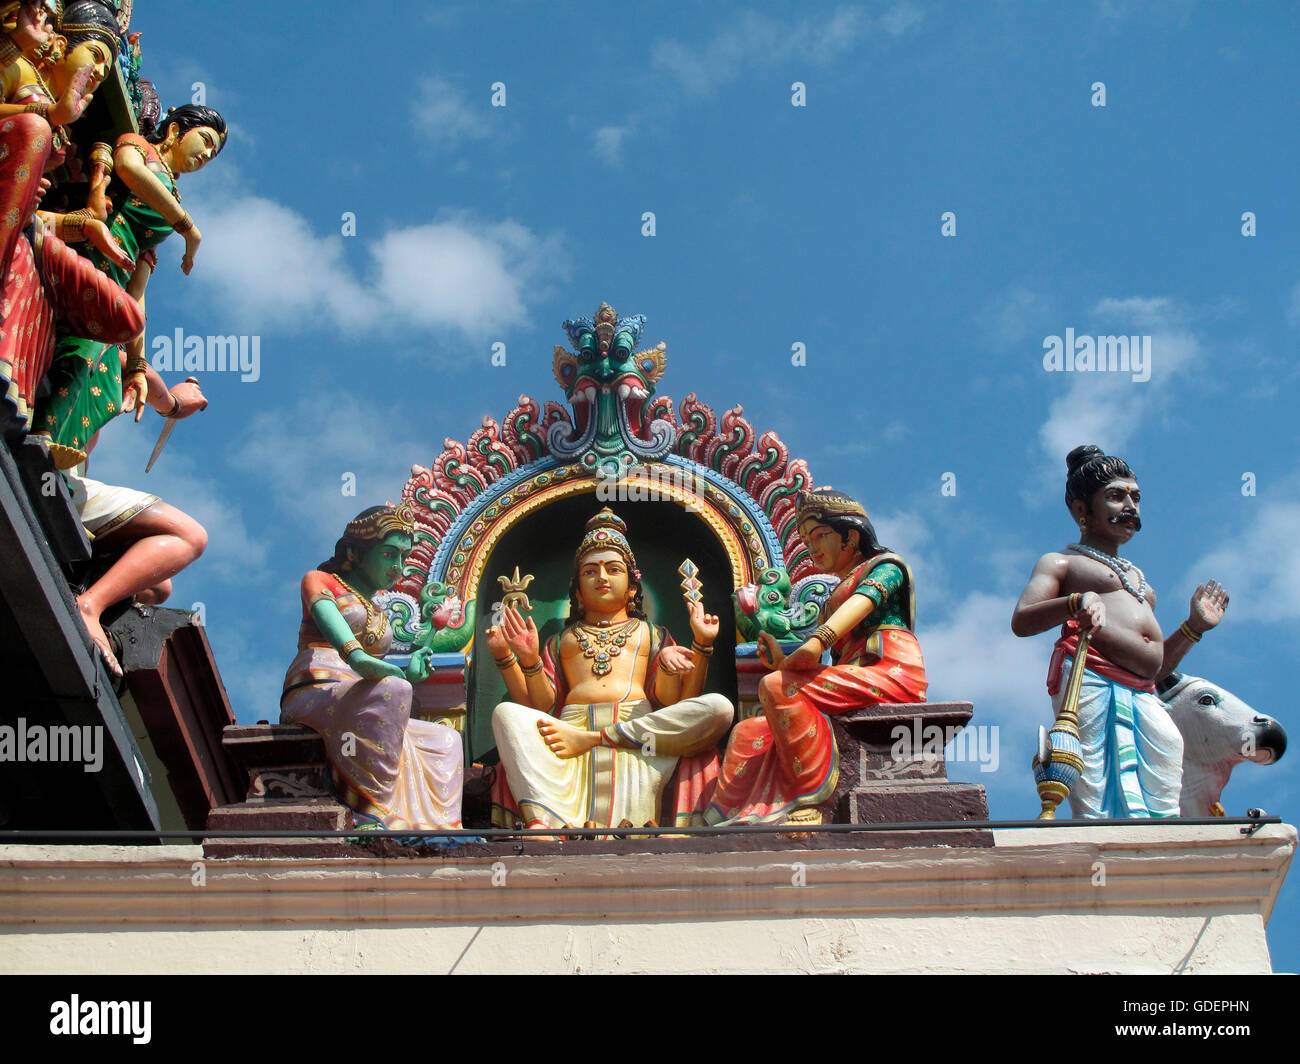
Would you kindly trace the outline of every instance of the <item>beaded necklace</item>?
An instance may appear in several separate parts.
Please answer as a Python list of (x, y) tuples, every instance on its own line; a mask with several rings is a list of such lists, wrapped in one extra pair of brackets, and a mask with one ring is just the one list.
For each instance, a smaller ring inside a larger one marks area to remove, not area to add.
[(620, 655), (629, 638), (639, 625), (640, 621), (634, 618), (615, 628), (604, 627), (582, 623), (573, 626), (575, 637), (584, 657), (591, 659), (591, 671), (597, 679), (607, 674), (612, 670), (614, 658)]
[(1129, 571), (1135, 568), (1134, 564), (1127, 559), (1111, 555), (1079, 543), (1070, 544), (1069, 548), (1106, 566), (1116, 573), (1123, 587), (1141, 603), (1145, 603), (1146, 579), (1139, 569), (1139, 585), (1134, 587), (1128, 575)]

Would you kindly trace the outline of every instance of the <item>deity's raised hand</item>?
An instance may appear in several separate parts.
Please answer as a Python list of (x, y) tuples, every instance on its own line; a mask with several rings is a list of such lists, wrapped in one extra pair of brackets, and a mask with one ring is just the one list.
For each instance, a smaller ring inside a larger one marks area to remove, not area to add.
[(1213, 580), (1206, 584), (1198, 586), (1192, 597), (1190, 613), (1188, 622), (1190, 627), (1199, 634), (1214, 628), (1223, 618), (1229, 599), (1226, 589)]
[(525, 619), (515, 607), (509, 606), (502, 611), (502, 632), (509, 647), (521, 660), (523, 664), (532, 665), (540, 655), (540, 644), (539, 635), (535, 624), (531, 618)]
[(90, 102), (98, 82), (91, 84), (94, 71), (92, 67), (84, 66), (75, 69), (61, 98), (49, 111), (47, 118), (52, 127), (74, 123), (83, 114)]
[(701, 646), (708, 647), (712, 646), (718, 635), (720, 628), (720, 619), (716, 616), (705, 613), (702, 602), (687, 599), (687, 605), (693, 637)]

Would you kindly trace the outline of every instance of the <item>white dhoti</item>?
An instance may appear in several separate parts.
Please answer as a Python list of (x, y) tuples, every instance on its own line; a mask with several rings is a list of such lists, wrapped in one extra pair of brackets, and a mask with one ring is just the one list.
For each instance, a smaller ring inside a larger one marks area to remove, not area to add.
[[(1078, 722), (1084, 767), (1069, 796), (1073, 817), (1083, 819), (1165, 817), (1178, 816), (1182, 774), (1183, 740), (1164, 703), (1155, 695), (1126, 686), (1086, 669), (1079, 699)], [(1052, 697), (1053, 708), (1058, 714), (1065, 688)], [(1068, 675), (1073, 661), (1067, 658), (1062, 669)]]
[(500, 703), (493, 712), (493, 729), (506, 778), (527, 827), (581, 826), (591, 821), (600, 827), (643, 826), (651, 821), (660, 822), (661, 795), (680, 757), (696, 754), (716, 744), (729, 727), (735, 712), (730, 702), (719, 694), (706, 694), (654, 711), (648, 702), (565, 705), (559, 714), (560, 720), (582, 730), (601, 731), (620, 746), (601, 745), (575, 758), (561, 758), (548, 747), (537, 725), (553, 716), (513, 702)]
[(79, 474), (73, 470), (65, 470), (64, 475), (73, 503), (77, 507), (82, 524), (93, 537), (107, 535), (159, 501), (158, 496), (131, 488), (109, 485)]

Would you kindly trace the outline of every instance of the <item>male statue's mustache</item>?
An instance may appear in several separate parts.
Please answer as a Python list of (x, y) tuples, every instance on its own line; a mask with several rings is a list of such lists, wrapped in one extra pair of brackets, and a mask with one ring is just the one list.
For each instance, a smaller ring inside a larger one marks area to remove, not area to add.
[(1110, 518), (1108, 523), (1115, 524), (1119, 524), (1131, 521), (1134, 531), (1139, 531), (1142, 527), (1140, 518), (1135, 514), (1130, 512), (1126, 512)]

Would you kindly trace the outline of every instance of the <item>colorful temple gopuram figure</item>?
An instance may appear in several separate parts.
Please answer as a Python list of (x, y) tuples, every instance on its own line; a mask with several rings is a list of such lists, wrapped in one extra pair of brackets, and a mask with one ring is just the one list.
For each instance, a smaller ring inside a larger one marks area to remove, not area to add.
[(1075, 818), (1169, 817), (1179, 814), (1184, 741), (1163, 702), (1156, 696), (1155, 682), (1171, 673), (1196, 641), (1221, 621), (1228, 602), (1227, 592), (1214, 581), (1196, 588), (1188, 617), (1166, 640), (1154, 614), (1156, 595), (1140, 569), (1118, 553), (1141, 528), (1140, 493), (1134, 473), (1121, 458), (1106, 455), (1096, 446), (1080, 446), (1067, 455), (1066, 505), (1079, 527), (1079, 541), (1039, 559), (1012, 615), (1012, 631), (1018, 636), (1031, 636), (1062, 625), (1048, 669), (1048, 689), (1058, 716), (1062, 712), (1063, 676), (1069, 675), (1083, 633), (1090, 635), (1077, 709), (1082, 771), (1068, 794)]
[(35, 0), (0, 2), (0, 286), (8, 275), (10, 261), (21, 232), (29, 222), (42, 191), (41, 176), (49, 163), (54, 137), (50, 121), (70, 122), (81, 113), (79, 108), (74, 115), (71, 100), (65, 113), (61, 104), (41, 92), (36, 71), (37, 57), (45, 55), (54, 35), (47, 19), (53, 8)]
[(393, 638), (383, 610), (370, 600), (397, 580), (413, 541), (415, 519), (409, 504), (368, 508), (347, 525), (332, 557), (304, 576), (301, 587), (303, 617), (298, 640), (299, 652), (287, 671), (281, 702), (281, 721), (309, 726), (323, 737), (334, 781), (360, 827), (399, 830), (460, 828), (464, 757), (460, 733), (449, 727), (411, 718), (413, 686), (430, 675), (432, 650), (416, 650), (405, 668), (384, 660)]
[[(83, 114), (102, 78), (92, 63), (80, 62), (75, 67), (65, 66), (67, 41), (50, 27), (49, 16), (57, 11), (57, 5), (24, 0), (20, 3), (0, 3), (0, 26), (4, 35), (0, 42), (0, 143), (10, 143), (12, 159), (16, 153), (36, 176), (64, 164), (71, 139), (66, 129)], [(58, 69), (58, 89), (48, 79)], [(27, 116), (39, 118), (41, 123), (32, 123)], [(22, 151), (14, 153), (15, 143)]]
[(509, 795), (499, 785), (494, 794), (494, 823), (498, 826), (615, 828), (689, 822), (700, 813), (717, 769), (717, 744), (733, 720), (734, 706), (722, 695), (701, 693), (720, 621), (687, 594), (693, 647), (676, 646), (666, 629), (650, 624), (643, 609), (641, 579), (623, 521), (606, 507), (591, 519), (575, 556), (568, 625), (541, 648), (536, 626), (512, 607), (504, 611), (502, 625), (487, 630), (487, 647), (502, 672), (511, 700), (495, 707), (492, 723)]
[[(764, 632), (759, 635), (760, 661), (771, 670), (758, 684), (763, 715), (740, 722), (732, 733), (706, 820), (715, 825), (751, 822), (821, 823), (822, 811), (816, 807), (831, 797), (839, 780), (839, 756), (829, 717), (869, 704), (925, 702), (927, 683), (922, 653), (913, 632), (915, 621), (914, 588), (911, 570), (902, 558), (880, 546), (864, 507), (848, 496), (823, 487), (798, 496), (797, 519), (800, 532), (817, 569), (840, 579), (820, 610), (820, 624), (813, 636), (790, 654), (783, 654), (775, 638)], [(823, 652), (830, 651), (833, 665), (821, 665)]]
[[(174, 231), (183, 235), (186, 247), (181, 269), (189, 273), (202, 236), (187, 212), (180, 206), (177, 175), (197, 172), (216, 156), (226, 141), (226, 123), (218, 112), (196, 104), (170, 110), (159, 129), (144, 137), (129, 132), (118, 138), (114, 161), (117, 177), (125, 184), (112, 199), (116, 208), (107, 221), (113, 238), (135, 265), (129, 269), (93, 248), (86, 252), (93, 262), (142, 304), (155, 259), (151, 252)], [(90, 441), (104, 424), (125, 410), (141, 410), (145, 401), (163, 385), (145, 357), (143, 332), (121, 351), (97, 338), (69, 336), (59, 341), (50, 373), (51, 394), (38, 406), (34, 430), (47, 438), (56, 466), (68, 470), (86, 459)]]

